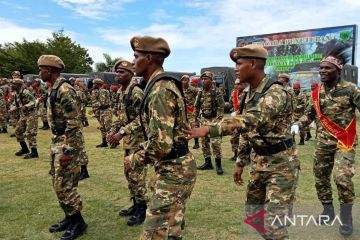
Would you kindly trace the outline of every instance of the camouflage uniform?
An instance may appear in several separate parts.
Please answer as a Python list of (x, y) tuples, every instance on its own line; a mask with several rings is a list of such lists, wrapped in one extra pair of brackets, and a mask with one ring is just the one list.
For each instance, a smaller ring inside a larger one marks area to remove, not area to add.
[[(224, 112), (225, 103), (223, 98), (222, 91), (217, 88), (212, 88), (207, 91), (203, 89), (203, 90), (199, 92), (196, 98), (195, 104), (196, 108), (196, 116), (200, 117), (200, 125), (207, 125), (217, 123), (223, 118)], [(221, 136), (210, 140), (209, 136), (202, 139), (202, 149), (204, 158), (211, 158), (211, 154), (210, 143), (211, 141), (211, 146), (216, 159), (222, 159), (221, 144)]]
[(19, 122), (20, 114), (18, 108), (16, 107), (14, 95), (16, 94), (13, 92), (11, 92), (11, 96), (9, 100), (10, 104), (9, 107), (9, 123), (15, 130), (18, 120)]
[(189, 86), (187, 89), (183, 88), (184, 95), (187, 109), (187, 115), (190, 126), (195, 126), (197, 121), (196, 118), (195, 113), (196, 115), (195, 108), (195, 103), (196, 97), (198, 93), (198, 89), (190, 85)]
[[(307, 102), (306, 96), (305, 94), (300, 92), (301, 93), (296, 94), (295, 92), (293, 96), (294, 98), (294, 109), (293, 118), (293, 122), (297, 122), (304, 113)], [(305, 127), (301, 127), (300, 130), (300, 138), (303, 140), (305, 137), (306, 132), (306, 128)]]
[[(187, 146), (188, 142), (183, 132), (186, 122), (186, 111), (183, 97), (174, 82), (167, 80), (165, 76), (152, 87), (148, 94), (141, 112), (146, 134), (148, 140), (140, 145), (141, 149), (130, 156), (132, 169), (147, 164), (154, 165), (156, 174), (151, 181), (150, 188), (152, 192), (144, 226), (144, 231), (140, 239), (152, 240), (163, 239), (181, 239), (182, 235), (182, 230), (181, 225), (183, 221), (186, 203), (190, 196), (194, 186), (196, 178), (196, 164), (193, 155), (188, 151)], [(156, 71), (150, 78), (147, 84), (145, 91), (146, 93), (149, 85), (160, 72)], [(184, 150), (179, 157), (175, 157), (180, 148)]]
[[(300, 118), (300, 123), (304, 126), (309, 125), (314, 119), (318, 128), (318, 137), (314, 157), (314, 164), (313, 169), (315, 180), (315, 185), (319, 200), (324, 204), (332, 203), (331, 173), (333, 172), (333, 178), (338, 190), (340, 204), (353, 204), (355, 197), (354, 185), (352, 179), (355, 173), (355, 153), (356, 143), (351, 150), (346, 150), (340, 147), (336, 138), (331, 135), (324, 127), (317, 115), (314, 108), (314, 104), (312, 98), (311, 99), (304, 116)], [(343, 128), (346, 128), (354, 116), (356, 109), (360, 110), (360, 91), (356, 85), (341, 79), (337, 83), (333, 88), (325, 90), (325, 86), (320, 84), (319, 97), (320, 107), (323, 114), (328, 118)]]
[[(15, 133), (18, 143), (23, 142), (26, 136), (28, 143), (31, 148), (37, 148), (37, 143), (36, 139), (38, 126), (38, 118), (36, 110), (36, 101), (35, 97), (31, 94), (29, 90), (24, 88), (24, 85), (19, 91), (19, 93), (15, 93), (14, 98), (16, 107), (20, 114), (20, 116), (15, 129)], [(27, 108), (25, 110), (21, 110), (22, 106)]]
[(1, 83), (0, 84), (0, 133), (5, 133), (5, 131), (7, 128), (7, 103), (6, 99), (5, 99), (8, 94), (9, 89), (4, 79), (0, 79)]
[[(237, 153), (239, 147), (240, 131), (237, 129), (235, 129), (231, 136), (230, 143), (231, 143), (232, 151), (235, 153)], [(229, 106), (232, 112), (237, 112), (235, 113), (239, 114), (239, 109), (235, 109), (234, 102), (234, 93), (236, 92), (235, 89), (234, 89), (231, 94), (231, 96), (229, 100)], [(238, 91), (237, 90), (238, 94), (238, 98), (239, 106), (242, 98), (242, 92)]]
[[(263, 95), (262, 92), (270, 79), (266, 76), (256, 88), (251, 90), (249, 86), (243, 91), (247, 93), (243, 114), (229, 119), (225, 119), (216, 125), (210, 126), (210, 136), (215, 137), (233, 134), (232, 133), (234, 129), (239, 128), (241, 133), (245, 133), (248, 137), (252, 149), (250, 156), (251, 160), (247, 190), (246, 211), (248, 217), (264, 209), (266, 210), (264, 224), (264, 228), (268, 231), (259, 233), (266, 239), (288, 239), (289, 237), (286, 226), (283, 226), (276, 221), (274, 225), (271, 224), (277, 215), (281, 219), (288, 214), (289, 206), (292, 205), (292, 201), (294, 178), (294, 169), (299, 166), (296, 147), (292, 144), (292, 140), (290, 131), (292, 107), (290, 94), (280, 84), (273, 84)], [(242, 158), (238, 158), (236, 163), (240, 166), (244, 166), (248, 163)], [(254, 101), (256, 94), (261, 94), (258, 102)], [(257, 225), (261, 226), (260, 221)]]
[[(58, 78), (52, 87), (47, 103), (47, 109), (48, 119), (53, 133), (51, 145), (51, 171), (54, 189), (61, 207), (66, 215), (69, 216), (81, 211), (82, 207), (82, 202), (78, 193), (77, 189), (80, 171), (80, 164), (84, 143), (84, 138), (81, 129), (81, 123), (78, 118), (79, 112), (79, 105), (75, 91), (69, 83), (65, 82), (58, 88), (61, 81), (65, 81), (66, 79)], [(60, 157), (64, 153), (71, 155), (71, 160), (67, 165), (61, 164)], [(53, 107), (51, 104), (51, 92), (57, 89), (56, 100)]]
[(92, 100), (93, 105), (94, 113), (98, 120), (100, 125), (100, 129), (102, 136), (103, 139), (105, 139), (107, 134), (110, 131), (112, 122), (112, 112), (110, 108), (110, 94), (109, 90), (100, 88), (101, 89), (93, 91), (93, 102)]
[[(143, 134), (139, 124), (137, 128), (133, 128), (134, 124), (133, 123), (136, 119), (139, 114), (141, 101), (143, 97), (143, 91), (137, 86), (132, 86), (133, 83), (130, 83), (125, 90), (122, 86), (121, 86), (117, 93), (118, 98), (114, 107), (114, 109), (117, 113), (117, 120), (113, 122), (111, 132), (118, 132), (122, 127), (126, 134), (123, 139), (124, 156), (128, 156), (134, 153), (139, 148), (139, 144), (144, 141)], [(134, 197), (136, 202), (140, 204), (146, 204), (147, 200), (146, 193), (147, 192), (145, 180), (147, 171), (146, 169), (146, 165), (141, 165), (141, 166), (130, 171), (125, 173), (126, 178), (128, 182), (128, 188), (132, 197)], [(128, 96), (129, 92), (132, 87), (131, 96)]]
[(87, 98), (84, 92), (77, 86), (75, 86), (77, 96), (80, 103), (80, 113), (79, 118), (83, 125), (88, 122), (87, 115), (86, 117), (86, 112)]
[(47, 96), (47, 90), (44, 86), (39, 83), (39, 87), (38, 88), (34, 90), (35, 95), (37, 99), (37, 109), (38, 115), (41, 119), (44, 124), (48, 121), (47, 118), (47, 113), (45, 104)]
[(99, 103), (99, 89), (92, 89), (91, 94), (91, 103), (92, 109), (94, 116), (100, 124), (100, 118)]

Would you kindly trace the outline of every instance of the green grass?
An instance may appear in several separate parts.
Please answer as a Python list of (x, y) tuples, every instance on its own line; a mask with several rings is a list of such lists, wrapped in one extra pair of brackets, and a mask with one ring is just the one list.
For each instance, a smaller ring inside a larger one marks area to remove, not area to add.
[[(48, 174), (49, 168), (49, 153), (50, 131), (39, 130), (38, 139), (40, 159), (34, 160), (25, 160), (13, 154), (20, 147), (15, 139), (5, 134), (0, 134), (0, 239), (60, 239), (61, 233), (51, 234), (47, 231), (50, 225), (63, 218), (63, 213), (58, 205), (56, 197), (51, 185), (51, 179)], [(130, 205), (126, 181), (123, 172), (122, 160), (123, 154), (122, 148), (112, 149), (98, 149), (94, 147), (101, 141), (100, 132), (97, 128), (96, 120), (90, 116), (90, 127), (84, 129), (86, 147), (90, 160), (88, 165), (90, 178), (80, 182), (78, 190), (83, 201), (83, 215), (89, 226), (87, 233), (79, 239), (137, 239), (142, 230), (142, 226), (130, 227), (126, 225), (127, 218), (122, 218), (117, 215), (119, 210)], [(186, 224), (185, 239), (199, 239), (203, 240), (220, 239), (261, 239), (259, 235), (249, 226), (243, 222), (244, 218), (244, 205), (246, 190), (246, 186), (239, 187), (234, 184), (232, 179), (233, 163), (229, 159), (232, 155), (230, 144), (230, 137), (225, 137), (222, 144), (223, 152), (223, 163), (225, 172), (224, 176), (217, 176), (215, 171), (198, 171), (197, 181), (186, 211)], [(319, 214), (321, 207), (316, 195), (312, 173), (312, 159), (314, 138), (304, 145), (298, 147), (301, 161), (301, 173), (297, 193), (297, 200), (295, 204), (295, 214)], [(318, 227), (314, 226), (302, 227), (297, 226), (289, 228), (291, 239), (343, 239), (338, 233), (338, 225), (331, 227)], [(360, 228), (359, 207), (355, 207), (354, 212), (354, 234), (350, 239), (360, 239)], [(360, 177), (358, 173), (353, 179), (355, 184), (356, 194), (359, 195)], [(199, 164), (203, 163), (202, 155), (200, 150), (192, 150)], [(335, 187), (333, 183), (335, 203), (338, 202)], [(149, 177), (153, 175), (153, 170), (149, 169)], [(360, 203), (357, 198), (356, 205)], [(357, 151), (357, 159), (360, 154)], [(190, 146), (194, 145), (191, 140)]]

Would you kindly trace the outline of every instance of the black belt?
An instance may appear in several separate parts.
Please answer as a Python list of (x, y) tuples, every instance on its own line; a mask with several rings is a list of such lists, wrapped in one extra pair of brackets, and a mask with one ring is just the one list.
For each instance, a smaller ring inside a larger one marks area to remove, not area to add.
[(183, 156), (189, 153), (188, 145), (187, 143), (185, 144), (179, 145), (175, 145), (171, 152), (164, 157), (163, 156), (162, 160), (166, 160), (175, 159)]
[(275, 144), (265, 147), (254, 147), (253, 145), (253, 148), (256, 154), (263, 156), (267, 155), (271, 155), (276, 154), (280, 152), (288, 149), (292, 147), (293, 145), (293, 141), (290, 137), (290, 139), (285, 140)]

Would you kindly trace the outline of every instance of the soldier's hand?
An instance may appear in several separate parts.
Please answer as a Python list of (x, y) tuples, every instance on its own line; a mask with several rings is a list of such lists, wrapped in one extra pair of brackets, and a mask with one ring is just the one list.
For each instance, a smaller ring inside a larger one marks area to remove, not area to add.
[(131, 167), (130, 156), (126, 156), (124, 159), (124, 171), (126, 172), (130, 171)]
[(109, 142), (111, 145), (118, 144), (121, 139), (122, 139), (122, 135), (119, 133), (115, 133), (117, 134), (113, 134), (111, 137)]
[(204, 126), (204, 127), (188, 129), (184, 130), (184, 131), (187, 135), (187, 139), (195, 138), (199, 138), (204, 137), (209, 133), (209, 128), (208, 126)]
[(245, 167), (236, 166), (234, 172), (233, 176), (235, 184), (240, 185), (238, 186), (242, 186), (243, 185), (243, 181), (242, 177), (243, 169)]

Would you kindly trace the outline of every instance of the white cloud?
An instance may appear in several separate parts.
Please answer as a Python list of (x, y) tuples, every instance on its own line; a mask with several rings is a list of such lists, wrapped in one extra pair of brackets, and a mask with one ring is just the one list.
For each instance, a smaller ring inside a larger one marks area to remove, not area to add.
[(117, 11), (122, 8), (123, 5), (129, 2), (131, 2), (134, 0), (54, 0), (55, 2), (63, 7), (71, 10), (81, 15), (82, 16), (87, 17), (93, 19), (104, 19), (109, 16), (112, 12)]

